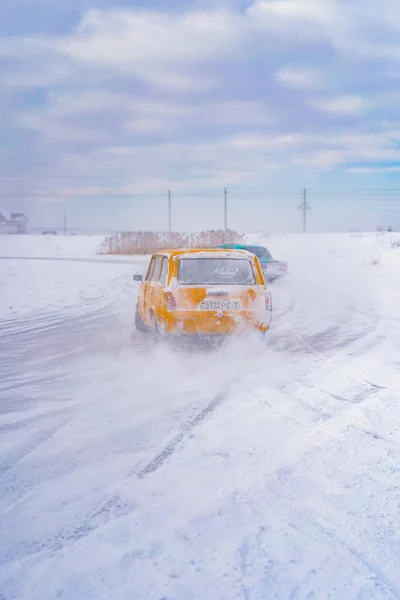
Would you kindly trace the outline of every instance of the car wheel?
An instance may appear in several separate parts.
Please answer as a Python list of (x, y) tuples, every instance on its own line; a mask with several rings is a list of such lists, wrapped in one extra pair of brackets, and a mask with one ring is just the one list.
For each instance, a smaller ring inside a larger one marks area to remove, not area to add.
[(135, 326), (138, 332), (144, 332), (142, 333), (148, 332), (148, 328), (143, 321), (140, 315), (139, 311), (138, 306), (136, 306), (135, 317)]

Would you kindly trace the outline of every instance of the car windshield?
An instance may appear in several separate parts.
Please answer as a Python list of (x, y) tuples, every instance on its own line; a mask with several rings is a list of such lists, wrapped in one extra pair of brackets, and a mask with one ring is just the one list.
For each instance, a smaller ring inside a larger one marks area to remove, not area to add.
[(254, 254), (259, 258), (264, 258), (271, 259), (272, 257), (271, 253), (266, 249), (268, 248), (260, 247), (248, 247), (248, 250)]
[(183, 258), (179, 260), (178, 279), (180, 283), (192, 285), (200, 284), (213, 285), (223, 284), (234, 285), (250, 285), (255, 283), (255, 277), (251, 261), (247, 259), (215, 258)]

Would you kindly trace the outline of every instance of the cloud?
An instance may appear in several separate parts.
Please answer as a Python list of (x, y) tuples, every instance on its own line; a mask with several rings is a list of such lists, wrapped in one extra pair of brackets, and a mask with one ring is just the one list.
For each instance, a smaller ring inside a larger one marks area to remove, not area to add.
[(179, 141), (194, 135), (205, 137), (215, 135), (216, 129), (227, 131), (234, 128), (248, 126), (263, 127), (271, 122), (271, 117), (262, 102), (228, 100), (200, 102), (191, 99), (175, 101), (144, 98), (140, 99), (127, 92), (113, 92), (100, 88), (76, 93), (52, 92), (45, 107), (36, 107), (16, 113), (14, 119), (19, 128), (37, 132), (42, 144), (78, 142), (114, 144), (118, 141), (134, 144), (139, 142), (138, 138), (132, 138), (132, 133), (140, 136), (141, 144), (146, 143), (146, 137), (163, 141), (173, 135)]
[(295, 38), (302, 42), (319, 42), (331, 46), (339, 56), (362, 60), (374, 59), (398, 62), (400, 58), (400, 47), (398, 35), (400, 31), (400, 20), (396, 4), (391, 0), (356, 0), (349, 2), (342, 0), (260, 0), (253, 3), (248, 10), (248, 16), (259, 28), (276, 33), (287, 40)]
[(323, 74), (319, 70), (308, 68), (303, 68), (283, 67), (277, 72), (276, 77), (277, 81), (290, 88), (297, 89), (311, 89), (323, 87), (324, 83), (325, 83)]
[(209, 62), (213, 62), (220, 57), (230, 55), (243, 35), (243, 18), (228, 11), (218, 10), (203, 12), (199, 11), (176, 14), (126, 10), (100, 11), (93, 10), (86, 15), (72, 35), (57, 42), (56, 47), (59, 52), (84, 64), (125, 74), (130, 74), (161, 87), (176, 89), (199, 89), (213, 85), (214, 80), (192, 71), (193, 67)]
[(330, 23), (334, 17), (338, 15), (338, 11), (335, 8), (335, 3), (328, 0), (261, 0), (253, 3), (248, 12), (249, 14), (280, 19), (286, 21), (303, 21), (310, 22), (321, 25)]
[(379, 167), (357, 167), (347, 168), (346, 171), (347, 173), (362, 174), (391, 173), (396, 173), (400, 172), (400, 166), (383, 166)]
[(252, 4), (247, 11), (249, 18), (260, 28), (267, 30), (278, 32), (286, 38), (295, 34), (297, 39), (303, 40), (307, 39), (318, 40), (326, 38), (335, 41), (339, 36), (341, 29), (350, 27), (350, 23), (346, 17), (347, 10), (341, 5), (333, 0), (260, 0)]
[(361, 96), (349, 95), (343, 95), (345, 96), (340, 96), (325, 98), (311, 100), (311, 105), (316, 109), (329, 114), (341, 116), (346, 115), (357, 115), (373, 107), (374, 103), (370, 100)]

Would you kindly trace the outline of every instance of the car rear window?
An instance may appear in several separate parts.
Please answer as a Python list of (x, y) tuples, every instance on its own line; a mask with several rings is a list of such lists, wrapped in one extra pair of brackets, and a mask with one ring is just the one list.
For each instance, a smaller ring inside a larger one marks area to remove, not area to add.
[(219, 284), (238, 285), (248, 285), (255, 284), (255, 277), (253, 267), (251, 261), (247, 259), (213, 258), (183, 258), (179, 260), (178, 277), (178, 281), (183, 284), (194, 285), (206, 284), (207, 285)]
[(258, 247), (248, 247), (248, 250), (254, 254), (259, 258), (262, 258), (271, 259), (272, 257), (270, 253), (267, 249), (268, 248)]

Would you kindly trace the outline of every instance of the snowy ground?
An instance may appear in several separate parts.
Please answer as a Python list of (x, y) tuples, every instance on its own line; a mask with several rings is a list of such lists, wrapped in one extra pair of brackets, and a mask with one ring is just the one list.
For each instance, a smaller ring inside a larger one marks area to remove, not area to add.
[(399, 518), (400, 426), (400, 249), (390, 249), (389, 235), (309, 235), (272, 236), (266, 243), (276, 257), (289, 260), (290, 276), (272, 286), (275, 319), (266, 344), (250, 339), (231, 343), (214, 353), (155, 347), (133, 332), (132, 318), (137, 290), (131, 274), (146, 269), (145, 259), (115, 259), (96, 257), (98, 238), (0, 238), (0, 465), (0, 600), (108, 600), (226, 600), (388, 598), (400, 598), (400, 525)]

